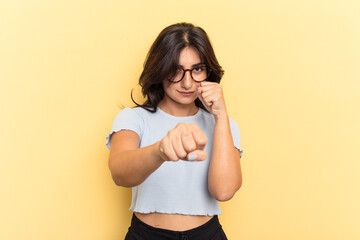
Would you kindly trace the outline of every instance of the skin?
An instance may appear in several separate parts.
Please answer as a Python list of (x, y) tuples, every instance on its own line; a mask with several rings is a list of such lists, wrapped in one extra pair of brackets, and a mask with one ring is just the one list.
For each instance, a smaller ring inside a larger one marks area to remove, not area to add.
[[(242, 179), (239, 151), (234, 147), (222, 88), (220, 84), (211, 82), (196, 83), (191, 77), (190, 72), (187, 72), (181, 82), (175, 83), (164, 81), (163, 85), (165, 93), (164, 99), (157, 106), (164, 111), (175, 116), (190, 116), (196, 114), (198, 110), (194, 102), (198, 97), (210, 113), (214, 115), (215, 121), (212, 156), (208, 176), (208, 190), (218, 201), (226, 201), (232, 198), (236, 192), (241, 187)], [(152, 145), (139, 149), (139, 136), (131, 131), (121, 131), (113, 134), (109, 160), (109, 168), (115, 183), (120, 186), (131, 187), (141, 184), (146, 178), (166, 161), (178, 161), (182, 159), (188, 160), (190, 155), (196, 157), (195, 161), (202, 161), (206, 159), (204, 148), (207, 142), (206, 136), (196, 124), (189, 124), (181, 123), (168, 132), (167, 136)], [(183, 231), (198, 227), (210, 220), (211, 216), (195, 216), (176, 214), (151, 213), (149, 214), (135, 213), (138, 218), (147, 224), (155, 227), (177, 231)], [(201, 62), (197, 52), (192, 47), (186, 47), (180, 52), (179, 63), (183, 68), (188, 69)]]

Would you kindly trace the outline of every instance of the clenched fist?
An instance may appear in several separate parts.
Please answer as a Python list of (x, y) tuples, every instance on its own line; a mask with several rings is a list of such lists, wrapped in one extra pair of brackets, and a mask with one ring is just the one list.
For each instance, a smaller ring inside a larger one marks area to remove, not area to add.
[(219, 84), (214, 82), (210, 82), (204, 81), (203, 83), (202, 81), (200, 87), (198, 87), (197, 92), (199, 98), (207, 110), (215, 116), (215, 118), (221, 116), (227, 116), (226, 107), (223, 93), (222, 86)]
[(207, 138), (199, 126), (194, 123), (179, 123), (175, 128), (171, 129), (168, 133), (160, 142), (159, 146), (160, 154), (161, 158), (165, 161), (178, 161), (179, 159), (183, 160), (196, 161), (201, 161), (206, 159), (206, 153), (204, 149), (207, 142)]

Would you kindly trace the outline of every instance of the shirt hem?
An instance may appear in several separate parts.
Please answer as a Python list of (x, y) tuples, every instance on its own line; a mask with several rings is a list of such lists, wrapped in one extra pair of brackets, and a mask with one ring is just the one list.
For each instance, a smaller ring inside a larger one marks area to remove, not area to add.
[(222, 211), (211, 213), (194, 213), (186, 212), (162, 210), (144, 210), (130, 209), (132, 208), (128, 209), (133, 212), (135, 212), (145, 214), (155, 213), (170, 214), (188, 215), (195, 216), (213, 216), (222, 214)]

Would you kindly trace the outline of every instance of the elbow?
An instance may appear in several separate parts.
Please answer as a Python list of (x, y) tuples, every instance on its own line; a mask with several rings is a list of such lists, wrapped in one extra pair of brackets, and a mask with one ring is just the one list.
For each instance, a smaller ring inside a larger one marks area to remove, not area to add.
[(220, 193), (222, 194), (218, 194), (214, 195), (214, 198), (220, 202), (224, 202), (228, 201), (233, 198), (233, 197), (235, 193)]
[(120, 174), (118, 174), (111, 169), (110, 170), (112, 179), (114, 183), (118, 186), (124, 186), (125, 184), (122, 180), (120, 176), (118, 175)]
[(119, 176), (116, 166), (110, 158), (109, 157), (108, 166), (109, 170), (111, 174), (111, 176), (114, 182), (117, 186), (123, 186), (123, 184)]
[(138, 183), (133, 183), (129, 181), (127, 181), (123, 179), (119, 176), (115, 174), (112, 173), (112, 178), (114, 182), (117, 186), (126, 187), (128, 188), (133, 187), (138, 185)]
[(237, 185), (232, 187), (232, 188), (218, 190), (216, 191), (212, 191), (211, 193), (214, 198), (220, 202), (224, 202), (228, 201), (233, 198), (235, 194), (240, 188), (242, 184), (242, 181), (240, 181)]
[(113, 178), (115, 184), (118, 186), (129, 188), (136, 186), (136, 184), (130, 184), (120, 180), (116, 179)]
[(125, 187), (126, 183), (125, 185), (124, 183), (120, 178), (113, 174), (112, 173), (112, 178), (114, 183), (118, 186), (120, 186)]
[(109, 169), (113, 180), (114, 182), (117, 186), (126, 187), (132, 187), (138, 185), (135, 183), (133, 183), (129, 180), (131, 179), (126, 179), (123, 174), (121, 169), (114, 163), (111, 161), (109, 161), (108, 164)]

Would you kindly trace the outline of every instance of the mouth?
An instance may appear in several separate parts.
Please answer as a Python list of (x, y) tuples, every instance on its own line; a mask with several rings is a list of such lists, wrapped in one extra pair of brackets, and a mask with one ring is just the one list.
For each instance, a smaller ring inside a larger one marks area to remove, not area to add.
[(193, 95), (194, 91), (190, 92), (177, 91), (182, 95), (188, 97), (192, 95)]

